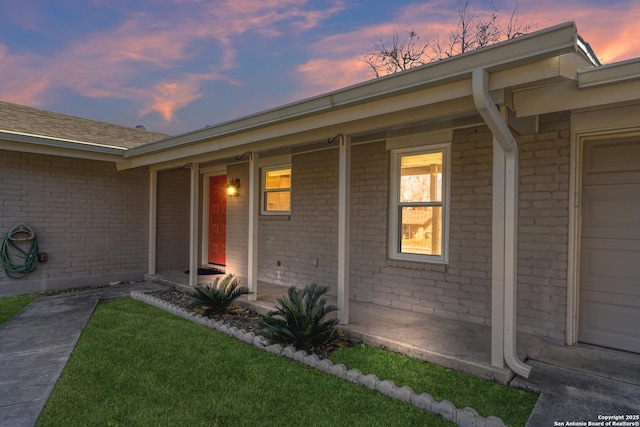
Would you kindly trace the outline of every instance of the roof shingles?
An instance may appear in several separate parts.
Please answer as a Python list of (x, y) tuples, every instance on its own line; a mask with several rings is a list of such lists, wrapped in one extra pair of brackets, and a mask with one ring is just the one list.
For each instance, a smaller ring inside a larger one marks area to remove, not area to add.
[(93, 120), (48, 111), (26, 106), (0, 101), (0, 131), (19, 133), (56, 139), (62, 139), (125, 148), (131, 148), (168, 137), (167, 135), (146, 130), (134, 128)]

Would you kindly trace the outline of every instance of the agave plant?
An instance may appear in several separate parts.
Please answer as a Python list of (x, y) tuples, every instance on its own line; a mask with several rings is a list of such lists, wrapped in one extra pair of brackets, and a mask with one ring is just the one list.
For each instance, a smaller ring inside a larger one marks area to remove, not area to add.
[(337, 310), (335, 306), (326, 304), (326, 299), (322, 296), (328, 291), (328, 287), (312, 284), (301, 290), (294, 287), (290, 287), (286, 296), (279, 298), (275, 310), (268, 312), (258, 324), (265, 331), (266, 337), (271, 344), (282, 344), (293, 345), (296, 349), (310, 351), (325, 347), (339, 338), (341, 334), (337, 327), (339, 320), (335, 319), (323, 320), (326, 315)]
[(239, 286), (239, 280), (230, 274), (221, 280), (218, 276), (210, 285), (200, 286), (196, 287), (191, 295), (196, 300), (190, 306), (191, 309), (198, 307), (202, 307), (206, 315), (226, 312), (234, 301), (242, 295), (249, 294), (249, 289), (243, 286)]

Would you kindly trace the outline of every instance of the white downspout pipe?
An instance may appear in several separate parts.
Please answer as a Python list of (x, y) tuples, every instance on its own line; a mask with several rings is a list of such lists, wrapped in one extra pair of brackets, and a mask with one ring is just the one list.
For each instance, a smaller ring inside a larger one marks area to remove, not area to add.
[(498, 144), (494, 144), (494, 149), (501, 148), (504, 154), (505, 166), (504, 247), (504, 336), (503, 353), (505, 362), (518, 375), (527, 378), (532, 368), (518, 358), (516, 349), (517, 301), (517, 222), (518, 212), (517, 208), (518, 192), (518, 153), (517, 144), (507, 125), (493, 101), (488, 89), (489, 73), (483, 69), (474, 69), (472, 75), (472, 90), (474, 102), (477, 110), (491, 131)]

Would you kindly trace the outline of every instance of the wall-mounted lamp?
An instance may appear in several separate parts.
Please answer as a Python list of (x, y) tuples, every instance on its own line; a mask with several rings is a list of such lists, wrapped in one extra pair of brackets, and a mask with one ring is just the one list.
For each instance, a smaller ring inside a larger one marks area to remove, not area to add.
[(227, 196), (231, 197), (235, 197), (238, 196), (238, 189), (240, 185), (240, 180), (236, 178), (237, 179), (230, 180), (227, 185)]

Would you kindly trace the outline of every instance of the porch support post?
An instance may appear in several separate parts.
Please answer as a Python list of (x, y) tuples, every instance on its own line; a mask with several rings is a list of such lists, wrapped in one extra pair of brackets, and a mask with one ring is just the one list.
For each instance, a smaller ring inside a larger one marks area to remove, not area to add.
[(338, 318), (342, 324), (348, 324), (349, 320), (349, 265), (350, 243), (350, 172), (351, 140), (349, 136), (340, 135), (339, 160), (339, 201), (338, 224), (338, 292), (337, 296), (338, 304)]
[(248, 257), (247, 274), (248, 288), (251, 293), (247, 296), (249, 300), (257, 300), (257, 288), (258, 280), (257, 276), (258, 266), (258, 230), (259, 208), (260, 204), (259, 197), (260, 196), (259, 185), (260, 176), (258, 167), (259, 153), (251, 153), (249, 164), (249, 204), (248, 211)]
[(504, 243), (505, 203), (505, 160), (504, 151), (494, 136), (493, 141), (493, 185), (492, 226), (492, 301), (491, 346), (491, 365), (498, 367), (504, 367), (504, 277), (505, 253)]
[(199, 198), (199, 183), (200, 175), (198, 162), (191, 165), (190, 188), (190, 225), (189, 278), (189, 285), (193, 287), (197, 286), (197, 282), (198, 276), (197, 272), (198, 268), (198, 228)]
[(156, 259), (157, 249), (156, 250), (157, 239), (157, 170), (150, 170), (149, 195), (149, 226), (148, 249), (148, 274), (153, 276), (156, 272)]

